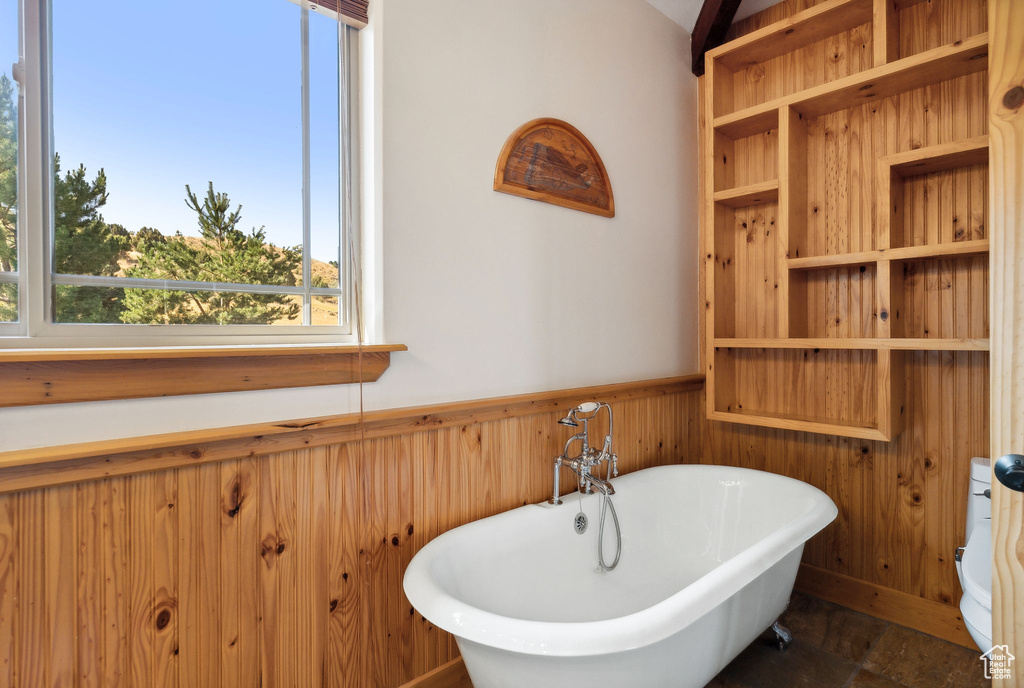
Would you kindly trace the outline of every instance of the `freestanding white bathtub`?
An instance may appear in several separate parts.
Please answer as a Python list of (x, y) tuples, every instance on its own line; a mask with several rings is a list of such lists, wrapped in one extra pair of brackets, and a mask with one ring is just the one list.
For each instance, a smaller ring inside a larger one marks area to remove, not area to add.
[[(822, 491), (800, 481), (764, 472), (723, 466), (679, 465), (646, 469), (614, 479), (614, 502), (621, 524), (623, 552), (618, 567), (607, 573), (597, 568), (598, 494), (581, 497), (590, 525), (582, 535), (572, 527), (581, 503), (574, 492), (563, 496), (563, 505), (529, 505), (459, 527), (434, 539), (414, 557), (405, 574), (404, 589), (413, 606), (435, 625), (454, 634), (475, 688), (521, 688), (525, 686), (665, 688), (701, 687), (779, 617), (789, 601), (804, 543), (836, 517), (836, 506)], [(616, 548), (610, 515), (605, 534), (605, 550), (610, 560)]]

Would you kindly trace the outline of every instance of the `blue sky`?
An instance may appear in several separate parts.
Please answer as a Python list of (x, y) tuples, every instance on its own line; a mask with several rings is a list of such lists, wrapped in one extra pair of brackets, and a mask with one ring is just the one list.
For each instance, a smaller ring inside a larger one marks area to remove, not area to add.
[[(285, 0), (163, 0), (135, 3), (109, 0), (53, 0), (54, 142), (65, 169), (84, 163), (91, 174), (103, 167), (107, 172), (109, 200), (103, 211), (105, 219), (133, 231), (147, 225), (166, 233), (197, 234), (195, 215), (184, 204), (185, 183), (202, 196), (209, 181), (242, 207), (242, 228), (265, 225), (269, 240), (280, 245), (301, 244), (301, 226), (300, 7)], [(323, 260), (336, 259), (338, 242), (337, 23), (313, 11), (310, 18), (312, 198), (313, 257)], [(6, 15), (0, 37), (5, 63), (10, 39)], [(15, 0), (0, 0), (13, 8)]]

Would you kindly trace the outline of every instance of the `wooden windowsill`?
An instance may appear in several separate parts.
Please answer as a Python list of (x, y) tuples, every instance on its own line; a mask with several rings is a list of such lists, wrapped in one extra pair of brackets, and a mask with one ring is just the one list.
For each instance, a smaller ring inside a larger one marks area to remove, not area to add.
[[(0, 363), (19, 361), (120, 360), (194, 358), (254, 357), (265, 356), (324, 354), (347, 354), (358, 353), (360, 346), (352, 344), (339, 345), (332, 344), (266, 345), (257, 344), (246, 346), (137, 347), (22, 349), (0, 349)], [(399, 344), (364, 345), (360, 348), (365, 353), (408, 351), (407, 346)]]
[(389, 366), (391, 352), (408, 350), (405, 345), (298, 345), (74, 349), (30, 349), (0, 350), (0, 407), (168, 396), (371, 382), (377, 381)]

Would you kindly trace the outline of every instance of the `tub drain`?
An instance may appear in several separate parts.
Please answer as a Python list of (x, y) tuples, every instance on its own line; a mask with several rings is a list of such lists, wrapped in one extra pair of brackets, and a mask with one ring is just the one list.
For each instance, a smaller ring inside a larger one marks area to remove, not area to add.
[(578, 534), (583, 534), (587, 530), (588, 524), (588, 517), (582, 512), (580, 512), (575, 515), (574, 528)]

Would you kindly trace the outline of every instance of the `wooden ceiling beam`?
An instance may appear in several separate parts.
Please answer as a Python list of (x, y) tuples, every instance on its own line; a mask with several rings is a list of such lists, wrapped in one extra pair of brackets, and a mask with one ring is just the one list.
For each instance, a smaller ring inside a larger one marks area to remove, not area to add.
[(691, 39), (691, 68), (694, 75), (699, 76), (703, 75), (705, 67), (704, 56), (706, 52), (722, 43), (739, 7), (741, 0), (705, 0), (695, 24)]

